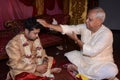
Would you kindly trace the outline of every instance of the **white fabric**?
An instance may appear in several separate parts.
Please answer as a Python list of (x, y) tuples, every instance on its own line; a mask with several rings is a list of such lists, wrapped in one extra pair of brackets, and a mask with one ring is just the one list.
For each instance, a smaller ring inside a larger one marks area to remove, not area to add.
[(54, 17), (53, 20), (52, 24), (57, 25), (58, 23), (56, 19)]
[[(87, 29), (85, 24), (81, 24), (79, 25), (70, 25), (72, 26), (65, 25), (61, 25), (63, 32), (63, 34), (70, 33), (75, 32), (73, 33), (79, 34), (81, 35), (81, 39), (84, 43), (83, 48), (83, 50), (79, 51), (72, 51), (65, 54), (65, 56), (69, 59), (71, 63), (75, 64), (78, 68), (79, 73), (83, 74), (90, 78), (90, 79), (94, 79), (98, 80), (103, 79), (114, 77), (115, 77), (118, 72), (117, 66), (115, 64), (113, 58), (113, 53), (112, 55), (113, 50), (112, 46), (113, 42), (113, 37), (112, 33), (108, 28), (103, 25), (101, 27), (98, 31), (93, 34), (91, 34), (91, 31)], [(106, 70), (107, 68), (107, 72)]]

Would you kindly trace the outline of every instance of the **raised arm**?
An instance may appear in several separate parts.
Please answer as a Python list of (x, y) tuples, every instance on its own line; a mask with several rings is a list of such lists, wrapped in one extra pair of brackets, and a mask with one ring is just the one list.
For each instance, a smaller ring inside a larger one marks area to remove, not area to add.
[(37, 23), (38, 22), (45, 27), (48, 28), (52, 29), (59, 32), (62, 32), (62, 29), (60, 25), (55, 25), (47, 23), (45, 20), (41, 19), (37, 19)]

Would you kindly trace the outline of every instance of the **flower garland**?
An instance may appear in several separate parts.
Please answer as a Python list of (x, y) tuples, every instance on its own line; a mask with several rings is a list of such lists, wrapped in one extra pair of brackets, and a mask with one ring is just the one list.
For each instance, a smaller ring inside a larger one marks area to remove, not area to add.
[[(25, 54), (25, 58), (23, 60), (25, 63), (30, 64), (32, 63), (32, 54), (30, 48), (30, 46), (27, 40), (28, 39), (26, 39), (24, 34), (21, 34), (20, 37), (21, 40), (24, 48)], [(36, 39), (33, 44), (34, 45), (35, 45), (37, 51), (36, 52), (37, 55), (35, 56), (39, 59), (37, 59), (38, 64), (42, 64), (41, 55), (42, 57), (42, 47), (41, 47), (39, 39)]]

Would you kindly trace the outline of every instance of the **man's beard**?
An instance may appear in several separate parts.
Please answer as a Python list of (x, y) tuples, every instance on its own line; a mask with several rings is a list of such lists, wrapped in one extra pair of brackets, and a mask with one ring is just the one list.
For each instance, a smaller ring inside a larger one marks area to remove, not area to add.
[(28, 39), (31, 41), (35, 41), (37, 38), (33, 39)]

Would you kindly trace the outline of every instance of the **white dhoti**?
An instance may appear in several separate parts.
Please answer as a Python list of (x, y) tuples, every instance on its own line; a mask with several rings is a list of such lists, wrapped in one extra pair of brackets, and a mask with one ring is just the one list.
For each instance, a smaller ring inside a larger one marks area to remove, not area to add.
[(76, 50), (69, 52), (64, 55), (67, 57), (69, 61), (78, 67), (78, 71), (79, 73), (84, 75), (89, 78), (94, 80), (94, 79), (96, 80), (100, 80), (105, 79), (114, 78), (118, 72), (117, 66), (112, 62), (99, 62), (95, 61), (97, 62), (92, 62), (89, 58), (87, 59), (84, 55), (83, 57), (82, 52)]

